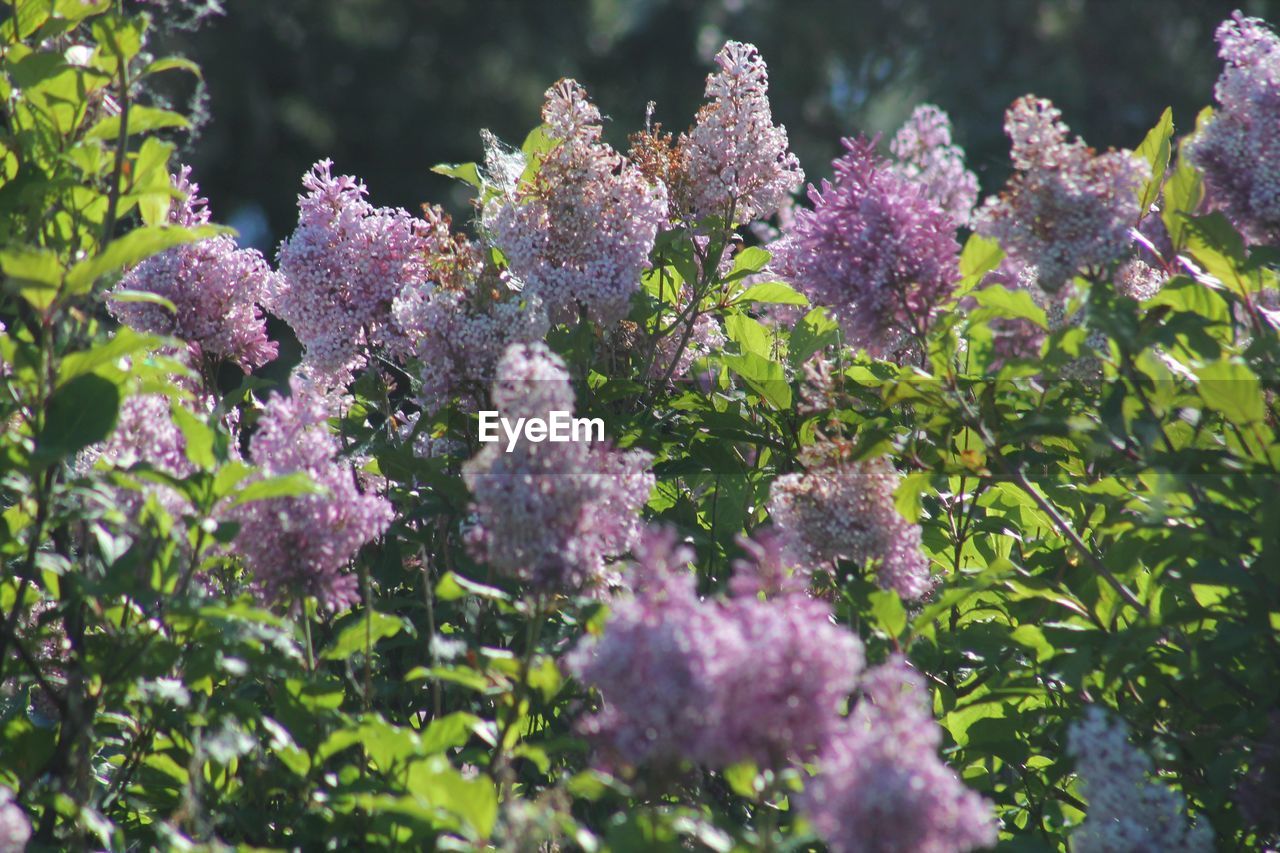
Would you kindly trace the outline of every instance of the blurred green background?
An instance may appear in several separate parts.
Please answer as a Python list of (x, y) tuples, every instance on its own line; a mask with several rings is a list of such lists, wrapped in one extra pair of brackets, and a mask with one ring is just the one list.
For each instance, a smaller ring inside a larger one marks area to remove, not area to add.
[(227, 13), (194, 32), (175, 31), (166, 37), (205, 67), (209, 120), (184, 153), (220, 219), (241, 228), (245, 241), (269, 250), (293, 227), (299, 178), (314, 160), (331, 156), (338, 170), (364, 178), (376, 204), (409, 207), (433, 201), (466, 214), (466, 188), (430, 173), (432, 164), (479, 159), (481, 127), (515, 144), (536, 124), (543, 91), (561, 75), (581, 80), (611, 121), (607, 133), (616, 146), (642, 125), (647, 101), (657, 101), (656, 119), (673, 131), (687, 127), (701, 99), (710, 58), (727, 37), (756, 43), (770, 66), (772, 105), (812, 181), (825, 176), (842, 135), (893, 131), (916, 103), (931, 101), (949, 111), (985, 191), (997, 189), (1008, 171), (1002, 112), (1014, 98), (1029, 91), (1056, 101), (1074, 130), (1096, 147), (1136, 145), (1167, 104), (1173, 107), (1179, 133), (1187, 131), (1200, 107), (1210, 102), (1219, 65), (1212, 37), (1216, 24), (1238, 7), (1275, 22), (1280, 16), (1280, 0), (967, 0), (859, 0), (841, 3), (812, 0), (491, 0), (224, 0)]

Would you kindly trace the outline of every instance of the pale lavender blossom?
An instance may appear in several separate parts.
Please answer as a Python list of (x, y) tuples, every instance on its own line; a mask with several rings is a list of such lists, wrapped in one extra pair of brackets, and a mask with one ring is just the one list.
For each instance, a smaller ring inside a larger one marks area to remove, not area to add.
[(636, 594), (614, 600), (603, 636), (585, 638), (566, 659), (570, 673), (599, 692), (602, 706), (580, 722), (580, 729), (592, 741), (604, 763), (617, 769), (645, 766), (658, 773), (686, 762), (721, 769), (746, 760), (771, 769), (811, 757), (840, 725), (842, 705), (854, 687), (863, 663), (862, 645), (855, 635), (832, 623), (829, 606), (800, 593), (763, 600), (753, 594), (700, 601), (688, 564), (694, 555), (667, 529), (647, 529), (638, 544), (631, 582)]
[[(277, 285), (277, 275), (257, 250), (238, 248), (233, 237), (222, 235), (169, 249), (147, 259), (128, 271), (108, 298), (108, 307), (118, 320), (142, 332), (175, 336), (187, 342), (195, 355), (231, 361), (247, 372), (275, 359), (278, 344), (268, 339), (265, 320), (259, 305)], [(172, 178), (173, 186), (184, 198), (172, 202), (168, 218), (171, 223), (186, 227), (206, 225), (211, 219), (206, 200), (198, 196), (199, 186), (190, 180), (190, 168), (184, 166)], [(172, 303), (177, 313), (165, 306), (150, 302), (119, 301), (122, 291), (139, 291), (162, 297)]]
[(931, 714), (931, 700), (923, 678), (898, 656), (864, 674), (861, 685), (862, 698), (840, 732), (829, 741), (817, 760), (818, 775), (806, 781), (804, 791), (796, 800), (833, 853), (890, 853), (955, 853), (992, 846), (998, 837), (992, 804), (965, 786), (956, 773), (937, 757), (943, 733)]
[(890, 148), (895, 160), (895, 168), (905, 176), (924, 185), (929, 196), (949, 215), (956, 226), (961, 227), (969, 224), (978, 199), (978, 182), (975, 174), (966, 168), (964, 150), (953, 143), (951, 121), (946, 112), (933, 105), (918, 106), (892, 140)]
[(611, 326), (627, 316), (631, 295), (637, 291), (659, 228), (667, 219), (667, 197), (664, 185), (650, 183), (637, 167), (603, 141), (600, 113), (577, 82), (565, 79), (548, 89), (542, 117), (554, 146), (544, 154), (534, 177), (497, 196), (486, 208), (482, 221), (526, 293), (539, 299), (556, 322), (576, 317), (580, 307), (600, 325)]
[(333, 399), (295, 376), (289, 396), (271, 394), (249, 446), (251, 462), (266, 476), (304, 474), (322, 491), (246, 503), (231, 510), (230, 516), (241, 525), (232, 547), (242, 557), (268, 601), (286, 601), (298, 607), (305, 596), (316, 596), (324, 606), (336, 611), (349, 607), (359, 599), (358, 578), (344, 569), (362, 547), (382, 534), (393, 519), (393, 506), (381, 496), (360, 491), (350, 460), (341, 459), (339, 445), (326, 424), (335, 407)]
[(923, 336), (932, 317), (959, 281), (958, 246), (951, 217), (928, 195), (924, 186), (910, 179), (875, 154), (873, 141), (848, 139), (843, 141), (848, 153), (834, 162), (835, 184), (824, 180), (821, 189), (809, 186), (813, 210), (800, 209), (787, 236), (772, 246), (771, 268), (802, 290), (813, 304), (829, 307), (841, 324), (849, 342), (878, 356), (901, 348), (904, 336)]
[(785, 595), (803, 594), (809, 587), (811, 569), (796, 555), (789, 536), (776, 528), (771, 527), (753, 533), (750, 537), (739, 534), (736, 541), (745, 555), (732, 563), (733, 574), (728, 585), (734, 596), (746, 598), (757, 596), (769, 598)]
[(1146, 162), (1129, 151), (1110, 151), (1099, 155), (1078, 139), (1072, 141), (1059, 111), (1049, 101), (1028, 95), (1016, 100), (1006, 114), (1005, 129), (1012, 141), (1012, 159), (1015, 172), (1001, 196), (989, 198), (975, 215), (975, 229), (984, 236), (996, 239), (1011, 260), (1022, 266), (1034, 267), (1040, 288), (1055, 293), (1081, 269), (1106, 265), (1123, 257), (1131, 247), (1131, 229), (1138, 224), (1141, 212), (1137, 193), (1151, 172)]
[[(639, 532), (639, 514), (654, 487), (651, 455), (641, 450), (618, 451), (607, 441), (530, 442), (521, 436), (509, 453), (505, 438), (487, 445), (463, 466), (463, 477), (474, 498), (475, 524), (467, 538), (476, 556), (505, 574), (524, 580), (539, 590), (560, 592), (593, 591), (616, 581), (608, 563), (631, 549)], [(563, 361), (542, 343), (510, 345), (498, 365), (492, 395), (495, 408), (512, 423), (518, 418), (549, 418), (552, 412), (573, 413), (574, 395)]]
[(921, 549), (921, 528), (905, 519), (896, 509), (894, 493), (901, 479), (886, 459), (861, 461), (839, 460), (817, 463), (804, 472), (781, 475), (772, 484), (769, 503), (770, 518), (802, 559), (811, 567), (828, 566), (838, 558), (860, 566), (872, 564), (880, 587), (895, 590), (905, 599), (920, 599), (933, 588), (929, 561)]
[(507, 278), (485, 263), (483, 246), (452, 233), (448, 217), (439, 208), (427, 208), (424, 215), (431, 233), (427, 258), (428, 280), (408, 284), (394, 299), (391, 311), (396, 334), (395, 347), (399, 352), (417, 361), (422, 385), (417, 398), (430, 411), (440, 408), (459, 392), (480, 390), (492, 379), (496, 364), (509, 344), (533, 342), (545, 336), (548, 322), (538, 299), (530, 293), (523, 296), (512, 288)]
[(1210, 204), (1224, 211), (1252, 242), (1280, 242), (1280, 137), (1275, 130), (1280, 124), (1280, 38), (1261, 19), (1246, 17), (1239, 10), (1219, 26), (1216, 36), (1224, 66), (1214, 91), (1219, 106), (1208, 123), (1193, 138), (1187, 150), (1192, 161), (1203, 171)]
[(689, 197), (690, 214), (695, 220), (716, 215), (742, 222), (768, 218), (803, 184), (804, 174), (794, 153), (790, 152), (786, 128), (773, 123), (769, 100), (767, 66), (754, 45), (729, 40), (714, 57), (718, 70), (707, 76), (705, 95), (709, 102), (698, 113), (694, 127), (679, 139), (681, 181)]
[(25, 812), (15, 800), (12, 791), (6, 787), (0, 787), (0, 853), (22, 853), (26, 848), (32, 833), (31, 823)]
[(726, 339), (712, 312), (695, 312), (690, 329), (688, 319), (675, 326), (675, 321), (687, 308), (692, 295), (691, 289), (686, 286), (681, 289), (676, 305), (670, 310), (659, 315), (662, 328), (666, 333), (653, 342), (654, 349), (649, 374), (650, 379), (667, 380), (670, 385), (688, 377), (694, 362), (723, 347)]
[(299, 196), (299, 220), (296, 230), (279, 248), (280, 275), (264, 306), (289, 324), (304, 348), (304, 366), (314, 379), (331, 384), (345, 384), (366, 361), (368, 348), (396, 334), (390, 327), (392, 302), (405, 286), (425, 281), (432, 226), (401, 209), (375, 208), (366, 200), (367, 188), (353, 176), (332, 176), (332, 162), (327, 159), (316, 164), (302, 179), (306, 194)]
[(1139, 301), (1144, 301), (1155, 296), (1169, 279), (1169, 275), (1161, 269), (1152, 266), (1137, 258), (1127, 261), (1118, 268), (1115, 281), (1117, 292)]
[(1095, 706), (1069, 729), (1069, 751), (1076, 761), (1076, 771), (1084, 783), (1083, 793), (1088, 805), (1086, 820), (1071, 834), (1071, 849), (1080, 853), (1125, 853), (1142, 850), (1192, 853), (1214, 850), (1212, 831), (1206, 823), (1190, 824), (1185, 816), (1185, 801), (1180, 793), (1149, 778), (1153, 772), (1151, 759), (1145, 752), (1130, 745), (1124, 723), (1110, 720), (1105, 712)]

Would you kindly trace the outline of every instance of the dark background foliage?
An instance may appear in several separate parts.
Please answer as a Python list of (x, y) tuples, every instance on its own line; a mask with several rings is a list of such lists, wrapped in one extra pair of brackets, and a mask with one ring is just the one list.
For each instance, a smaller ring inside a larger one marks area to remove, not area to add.
[(656, 119), (675, 131), (687, 126), (700, 101), (711, 54), (727, 37), (756, 43), (770, 65), (772, 102), (812, 180), (825, 176), (841, 135), (891, 133), (915, 104), (931, 100), (949, 111), (986, 192), (996, 189), (1006, 175), (1007, 143), (1002, 134), (1002, 112), (1014, 98), (1029, 91), (1056, 101), (1070, 126), (1095, 146), (1136, 146), (1162, 108), (1172, 105), (1179, 133), (1190, 130), (1196, 111), (1209, 102), (1219, 67), (1212, 38), (1214, 26), (1235, 8), (1273, 20), (1280, 15), (1277, 0), (857, 0), (840, 3), (817, 0), (538, 0), (226, 0), (227, 14), (194, 33), (171, 34), (206, 71), (208, 112), (215, 118), (186, 152), (219, 217), (239, 227), (248, 241), (269, 249), (292, 229), (300, 175), (317, 159), (332, 157), (338, 170), (365, 178), (375, 203), (413, 208), (427, 200), (464, 211), (465, 187), (429, 172), (433, 163), (478, 160), (480, 127), (516, 144), (536, 121), (544, 89), (562, 75), (580, 79), (612, 120), (610, 135), (616, 146), (643, 123), (646, 101), (657, 101)]

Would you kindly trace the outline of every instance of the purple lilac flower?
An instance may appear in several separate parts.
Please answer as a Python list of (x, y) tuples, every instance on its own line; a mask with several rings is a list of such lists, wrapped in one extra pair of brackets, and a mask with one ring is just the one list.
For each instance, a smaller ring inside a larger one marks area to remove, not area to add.
[(892, 140), (890, 148), (896, 160), (895, 167), (901, 174), (924, 185), (927, 193), (951, 218), (953, 224), (959, 227), (968, 225), (978, 198), (978, 182), (976, 176), (966, 168), (963, 149), (953, 143), (951, 121), (946, 112), (933, 105), (918, 106)]
[[(654, 486), (651, 455), (642, 451), (617, 451), (606, 441), (530, 442), (521, 437), (510, 451), (505, 438), (487, 445), (463, 466), (463, 477), (474, 498), (475, 525), (468, 538), (476, 556), (499, 570), (545, 591), (590, 591), (613, 581), (607, 562), (631, 549), (639, 533), (639, 514)], [(499, 363), (492, 394), (495, 408), (513, 424), (517, 418), (549, 418), (551, 412), (573, 413), (574, 396), (563, 361), (542, 343), (511, 345)]]
[(359, 599), (357, 578), (343, 570), (361, 547), (381, 535), (393, 519), (392, 505), (380, 496), (360, 492), (350, 464), (339, 457), (340, 446), (326, 426), (335, 400), (295, 377), (288, 397), (272, 393), (250, 442), (250, 459), (266, 477), (301, 473), (307, 475), (322, 492), (255, 501), (235, 508), (231, 514), (241, 525), (233, 546), (247, 564), (267, 599), (300, 602), (303, 597), (314, 595), (331, 610), (346, 609)]
[(12, 791), (5, 787), (0, 787), (0, 853), (21, 853), (26, 847), (32, 833), (30, 821), (23, 810), (14, 799)]
[[(164, 306), (146, 302), (126, 302), (110, 297), (107, 305), (117, 319), (140, 331), (174, 336), (185, 340), (196, 354), (232, 361), (248, 372), (272, 360), (277, 355), (277, 344), (267, 338), (265, 319), (259, 305), (277, 285), (277, 276), (257, 250), (237, 248), (234, 238), (223, 235), (168, 249), (141, 262), (124, 275), (112, 295), (128, 290), (152, 293), (172, 302), (176, 313)], [(172, 179), (173, 187), (185, 196), (171, 204), (168, 221), (188, 228), (208, 224), (210, 217), (206, 199), (198, 197), (198, 185), (189, 180), (190, 168), (184, 166)]]
[(1087, 819), (1071, 835), (1072, 850), (1082, 853), (1118, 853), (1137, 850), (1154, 850), (1187, 853), (1213, 850), (1212, 830), (1205, 824), (1192, 825), (1186, 820), (1184, 799), (1179, 792), (1147, 779), (1152, 772), (1152, 762), (1146, 754), (1128, 744), (1126, 727), (1122, 722), (1110, 720), (1101, 709), (1092, 708), (1068, 730), (1069, 753), (1076, 759), (1076, 770), (1084, 784), (1084, 796), (1088, 803)]
[(698, 219), (710, 216), (732, 217), (737, 223), (768, 218), (803, 184), (804, 176), (796, 156), (788, 150), (788, 137), (784, 126), (773, 124), (769, 100), (767, 67), (755, 46), (729, 40), (714, 57), (718, 70), (707, 77), (705, 95), (710, 101), (699, 111), (694, 127), (679, 140), (681, 181), (688, 191), (691, 217)]
[[(666, 378), (672, 384), (687, 377), (691, 368), (696, 360), (706, 356), (723, 346), (726, 340), (719, 324), (711, 312), (699, 312), (693, 320), (692, 327), (686, 339), (687, 320), (672, 329), (653, 344), (655, 348), (649, 374), (651, 379), (660, 380)], [(674, 323), (687, 308), (693, 292), (684, 285), (671, 311), (662, 312), (659, 321), (664, 329)]]
[(886, 459), (822, 462), (801, 473), (784, 474), (773, 482), (769, 504), (771, 520), (788, 539), (792, 547), (813, 568), (841, 559), (860, 565), (874, 563), (878, 585), (896, 591), (905, 599), (920, 599), (933, 588), (928, 559), (921, 549), (921, 529), (902, 516), (895, 507), (894, 494), (900, 479)]
[(365, 361), (367, 347), (395, 334), (390, 327), (392, 301), (405, 286), (426, 280), (431, 225), (401, 209), (375, 208), (366, 201), (367, 187), (352, 176), (332, 177), (330, 160), (318, 162), (302, 179), (306, 194), (299, 196), (299, 220), (295, 232), (280, 246), (279, 263), (281, 274), (265, 306), (288, 323), (304, 348), (304, 365), (314, 380), (344, 385)]
[(763, 596), (767, 598), (805, 593), (809, 586), (811, 571), (795, 553), (789, 537), (777, 528), (766, 528), (755, 533), (750, 537), (740, 534), (736, 540), (745, 556), (734, 561), (729, 587), (735, 597), (747, 598)]
[(429, 280), (408, 284), (392, 302), (396, 349), (419, 362), (422, 385), (418, 398), (428, 410), (438, 409), (460, 390), (488, 383), (492, 379), (497, 362), (510, 343), (539, 341), (547, 332), (547, 320), (538, 300), (530, 294), (523, 298), (509, 284), (507, 278), (485, 263), (483, 246), (452, 233), (448, 217), (438, 208), (425, 208), (425, 217), (431, 236), (427, 262)]
[(855, 636), (832, 623), (828, 606), (802, 594), (763, 600), (754, 594), (723, 600), (699, 600), (688, 564), (694, 555), (667, 529), (648, 529), (637, 546), (633, 585), (637, 593), (611, 603), (611, 615), (602, 636), (584, 639), (567, 658), (568, 671), (600, 693), (602, 707), (579, 724), (605, 762), (616, 769), (646, 765), (652, 770), (668, 769), (687, 761), (719, 769), (748, 759), (765, 768), (812, 756), (839, 723), (842, 704), (854, 687), (863, 662), (862, 645)]
[(824, 180), (820, 190), (811, 185), (808, 193), (814, 208), (796, 212), (795, 224), (784, 240), (774, 244), (771, 267), (802, 290), (814, 304), (829, 306), (841, 324), (849, 342), (878, 355), (900, 347), (904, 335), (922, 335), (927, 329), (931, 317), (959, 280), (958, 261), (959, 249), (952, 220), (927, 193), (924, 186), (905, 176), (875, 154), (872, 140), (844, 140), (848, 152), (834, 163), (835, 185)]
[(637, 291), (659, 228), (667, 219), (667, 194), (662, 184), (651, 185), (637, 167), (602, 141), (601, 115), (578, 83), (565, 79), (548, 89), (542, 117), (554, 146), (546, 152), (534, 177), (492, 200), (484, 212), (484, 224), (526, 293), (539, 298), (555, 321), (576, 316), (579, 305), (600, 325), (611, 326), (627, 315), (631, 295)]
[(866, 673), (861, 684), (862, 698), (836, 738), (831, 739), (817, 760), (818, 774), (807, 782), (798, 803), (833, 853), (894, 853), (908, 850), (920, 853), (955, 853), (994, 845), (998, 834), (991, 804), (969, 788), (937, 757), (942, 734), (931, 714), (931, 703), (924, 679), (899, 656)]
[(1040, 288), (1055, 293), (1082, 268), (1105, 265), (1124, 256), (1132, 243), (1130, 231), (1139, 221), (1138, 191), (1150, 173), (1147, 163), (1126, 150), (1096, 154), (1080, 140), (1068, 141), (1069, 130), (1061, 121), (1061, 113), (1048, 101), (1028, 95), (1014, 102), (1007, 113), (1005, 128), (1012, 141), (1012, 160), (1016, 171), (1001, 196), (989, 198), (975, 216), (975, 227), (979, 234), (998, 240), (1012, 262), (1036, 269)]
[(1194, 137), (1188, 149), (1192, 161), (1203, 171), (1210, 203), (1224, 211), (1252, 242), (1280, 242), (1280, 139), (1275, 130), (1280, 124), (1280, 38), (1261, 19), (1246, 17), (1239, 10), (1219, 26), (1216, 37), (1224, 67), (1214, 91), (1219, 106), (1208, 123)]

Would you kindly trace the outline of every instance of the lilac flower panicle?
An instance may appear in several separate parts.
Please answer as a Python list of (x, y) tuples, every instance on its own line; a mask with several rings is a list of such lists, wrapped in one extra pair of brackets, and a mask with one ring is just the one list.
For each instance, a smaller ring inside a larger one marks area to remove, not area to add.
[(1203, 171), (1210, 204), (1224, 211), (1253, 243), (1280, 242), (1280, 139), (1274, 129), (1280, 125), (1280, 38), (1261, 19), (1248, 17), (1238, 11), (1220, 25), (1216, 33), (1220, 58), (1226, 63), (1214, 89), (1218, 107), (1210, 120), (1193, 138), (1187, 150), (1193, 163)]
[(523, 297), (510, 286), (509, 280), (485, 264), (483, 247), (451, 232), (448, 217), (438, 208), (425, 208), (425, 218), (432, 234), (427, 259), (429, 280), (407, 284), (395, 298), (391, 309), (397, 351), (419, 362), (422, 385), (418, 398), (429, 411), (446, 404), (454, 393), (490, 382), (499, 359), (509, 343), (539, 341), (547, 332), (547, 321), (539, 301), (531, 294)]
[(299, 196), (299, 221), (296, 229), (279, 249), (280, 275), (265, 307), (288, 323), (304, 348), (304, 365), (314, 380), (343, 385), (364, 362), (367, 347), (395, 336), (391, 323), (392, 302), (404, 287), (424, 281), (428, 275), (427, 260), (433, 235), (431, 224), (400, 209), (376, 208), (366, 201), (367, 187), (352, 176), (332, 176), (332, 162), (327, 160), (317, 163), (303, 178), (305, 194)]
[(1080, 140), (1070, 140), (1060, 112), (1048, 101), (1028, 95), (1014, 102), (1006, 114), (1005, 130), (1011, 139), (1014, 174), (1001, 196), (989, 198), (975, 216), (975, 229), (984, 236), (996, 239), (1013, 262), (1036, 269), (1039, 286), (1053, 293), (1083, 268), (1108, 264), (1124, 256), (1131, 246), (1130, 229), (1137, 225), (1140, 214), (1138, 192), (1151, 173), (1145, 161), (1128, 151), (1111, 151), (1097, 155)]
[(925, 187), (877, 156), (871, 140), (844, 140), (847, 153), (834, 162), (835, 184), (824, 180), (820, 189), (810, 186), (809, 195), (814, 209), (797, 211), (793, 227), (781, 242), (773, 244), (771, 267), (806, 294), (812, 303), (829, 307), (840, 322), (849, 342), (878, 355), (901, 348), (904, 336), (923, 333), (935, 313), (960, 279), (958, 264), (959, 247), (951, 218), (927, 193)]
[(611, 326), (627, 315), (631, 295), (637, 291), (659, 228), (667, 219), (667, 197), (664, 185), (650, 183), (637, 167), (602, 141), (601, 115), (577, 82), (563, 79), (548, 90), (542, 116), (553, 144), (544, 156), (534, 178), (495, 198), (485, 208), (482, 221), (525, 292), (540, 299), (553, 319), (560, 321), (577, 315), (579, 305), (599, 324)]
[(677, 543), (670, 529), (648, 529), (639, 541), (633, 570), (635, 595), (614, 601), (603, 636), (584, 639), (567, 658), (568, 671), (600, 693), (602, 706), (579, 725), (607, 764), (617, 769), (646, 765), (655, 771), (687, 761), (718, 769), (749, 759), (764, 767), (779, 767), (788, 761), (810, 758), (839, 724), (842, 704), (854, 687), (863, 663), (862, 643), (853, 635), (832, 623), (828, 606), (799, 593), (764, 601), (753, 595), (706, 601), (698, 600), (693, 575), (687, 568), (693, 552)]
[(858, 564), (874, 563), (879, 586), (896, 591), (905, 599), (920, 599), (933, 588), (928, 559), (921, 549), (921, 528), (900, 515), (893, 496), (900, 479), (886, 459), (867, 461), (841, 461), (816, 465), (805, 472), (782, 475), (773, 482), (769, 503), (770, 517), (798, 554), (812, 567), (827, 565), (839, 558)]
[(744, 222), (770, 217), (803, 183), (804, 177), (797, 157), (790, 151), (785, 127), (773, 123), (769, 100), (767, 67), (755, 46), (729, 40), (715, 56), (716, 71), (708, 76), (705, 94), (709, 101), (699, 112), (694, 127), (679, 140), (681, 179), (689, 194), (689, 214), (696, 219), (712, 216), (728, 216), (732, 210), (735, 221)]
[(866, 673), (861, 684), (862, 698), (838, 735), (830, 740), (817, 760), (818, 774), (807, 781), (798, 803), (833, 853), (894, 853), (908, 850), (923, 853), (955, 853), (992, 846), (998, 837), (992, 804), (970, 789), (937, 756), (942, 731), (932, 717), (929, 693), (923, 679), (899, 656)]
[(924, 185), (927, 193), (950, 217), (955, 226), (968, 226), (978, 199), (978, 182), (975, 174), (966, 168), (964, 150), (953, 143), (951, 121), (946, 112), (933, 105), (918, 106), (892, 140), (890, 147), (896, 161), (895, 167), (901, 174)]
[[(617, 451), (607, 441), (530, 442), (521, 438), (509, 453), (505, 442), (490, 443), (463, 466), (463, 478), (472, 494), (475, 523), (467, 538), (476, 556), (500, 571), (551, 592), (593, 591), (616, 582), (608, 562), (630, 550), (639, 532), (639, 514), (654, 486), (651, 455), (642, 451)], [(540, 342), (531, 345), (511, 344), (499, 363), (492, 391), (493, 403), (504, 418), (546, 418), (554, 411), (573, 413), (574, 396), (563, 361)]]
[(746, 598), (756, 596), (773, 597), (805, 593), (809, 584), (811, 571), (795, 553), (789, 537), (777, 528), (766, 528), (748, 537), (740, 534), (736, 541), (745, 555), (732, 563), (733, 573), (728, 586), (734, 596)]
[(1088, 804), (1086, 819), (1071, 835), (1071, 849), (1080, 853), (1118, 853), (1122, 851), (1155, 850), (1177, 853), (1195, 853), (1214, 850), (1212, 830), (1205, 823), (1190, 824), (1185, 816), (1185, 801), (1180, 793), (1148, 778), (1153, 772), (1152, 763), (1146, 753), (1128, 744), (1126, 728), (1122, 722), (1112, 721), (1099, 708), (1092, 708), (1068, 731), (1068, 750), (1076, 761), (1076, 770), (1084, 784), (1084, 797)]
[[(265, 318), (259, 306), (278, 285), (277, 276), (257, 250), (238, 248), (234, 238), (223, 235), (188, 244), (180, 245), (150, 257), (128, 271), (112, 293), (121, 296), (123, 291), (142, 291), (171, 301), (177, 313), (162, 305), (108, 298), (108, 307), (118, 320), (142, 332), (171, 335), (185, 340), (198, 355), (231, 361), (247, 372), (275, 359), (278, 345), (267, 337)], [(173, 187), (185, 197), (170, 204), (169, 222), (186, 227), (206, 225), (211, 219), (206, 200), (197, 196), (199, 186), (190, 180), (190, 169), (184, 166), (172, 179)]]
[(343, 610), (356, 602), (359, 595), (357, 577), (343, 570), (361, 547), (381, 535), (393, 520), (393, 506), (381, 496), (360, 491), (350, 461), (340, 458), (340, 446), (326, 426), (336, 402), (315, 387), (296, 377), (291, 381), (291, 395), (271, 394), (250, 443), (250, 459), (266, 477), (301, 473), (307, 475), (322, 492), (260, 500), (239, 506), (231, 512), (241, 526), (233, 546), (245, 562), (268, 600), (286, 600), (296, 605), (305, 596), (314, 595), (330, 610)]
[(26, 848), (32, 834), (31, 824), (25, 812), (14, 799), (12, 791), (5, 787), (0, 787), (0, 853), (22, 853)]

